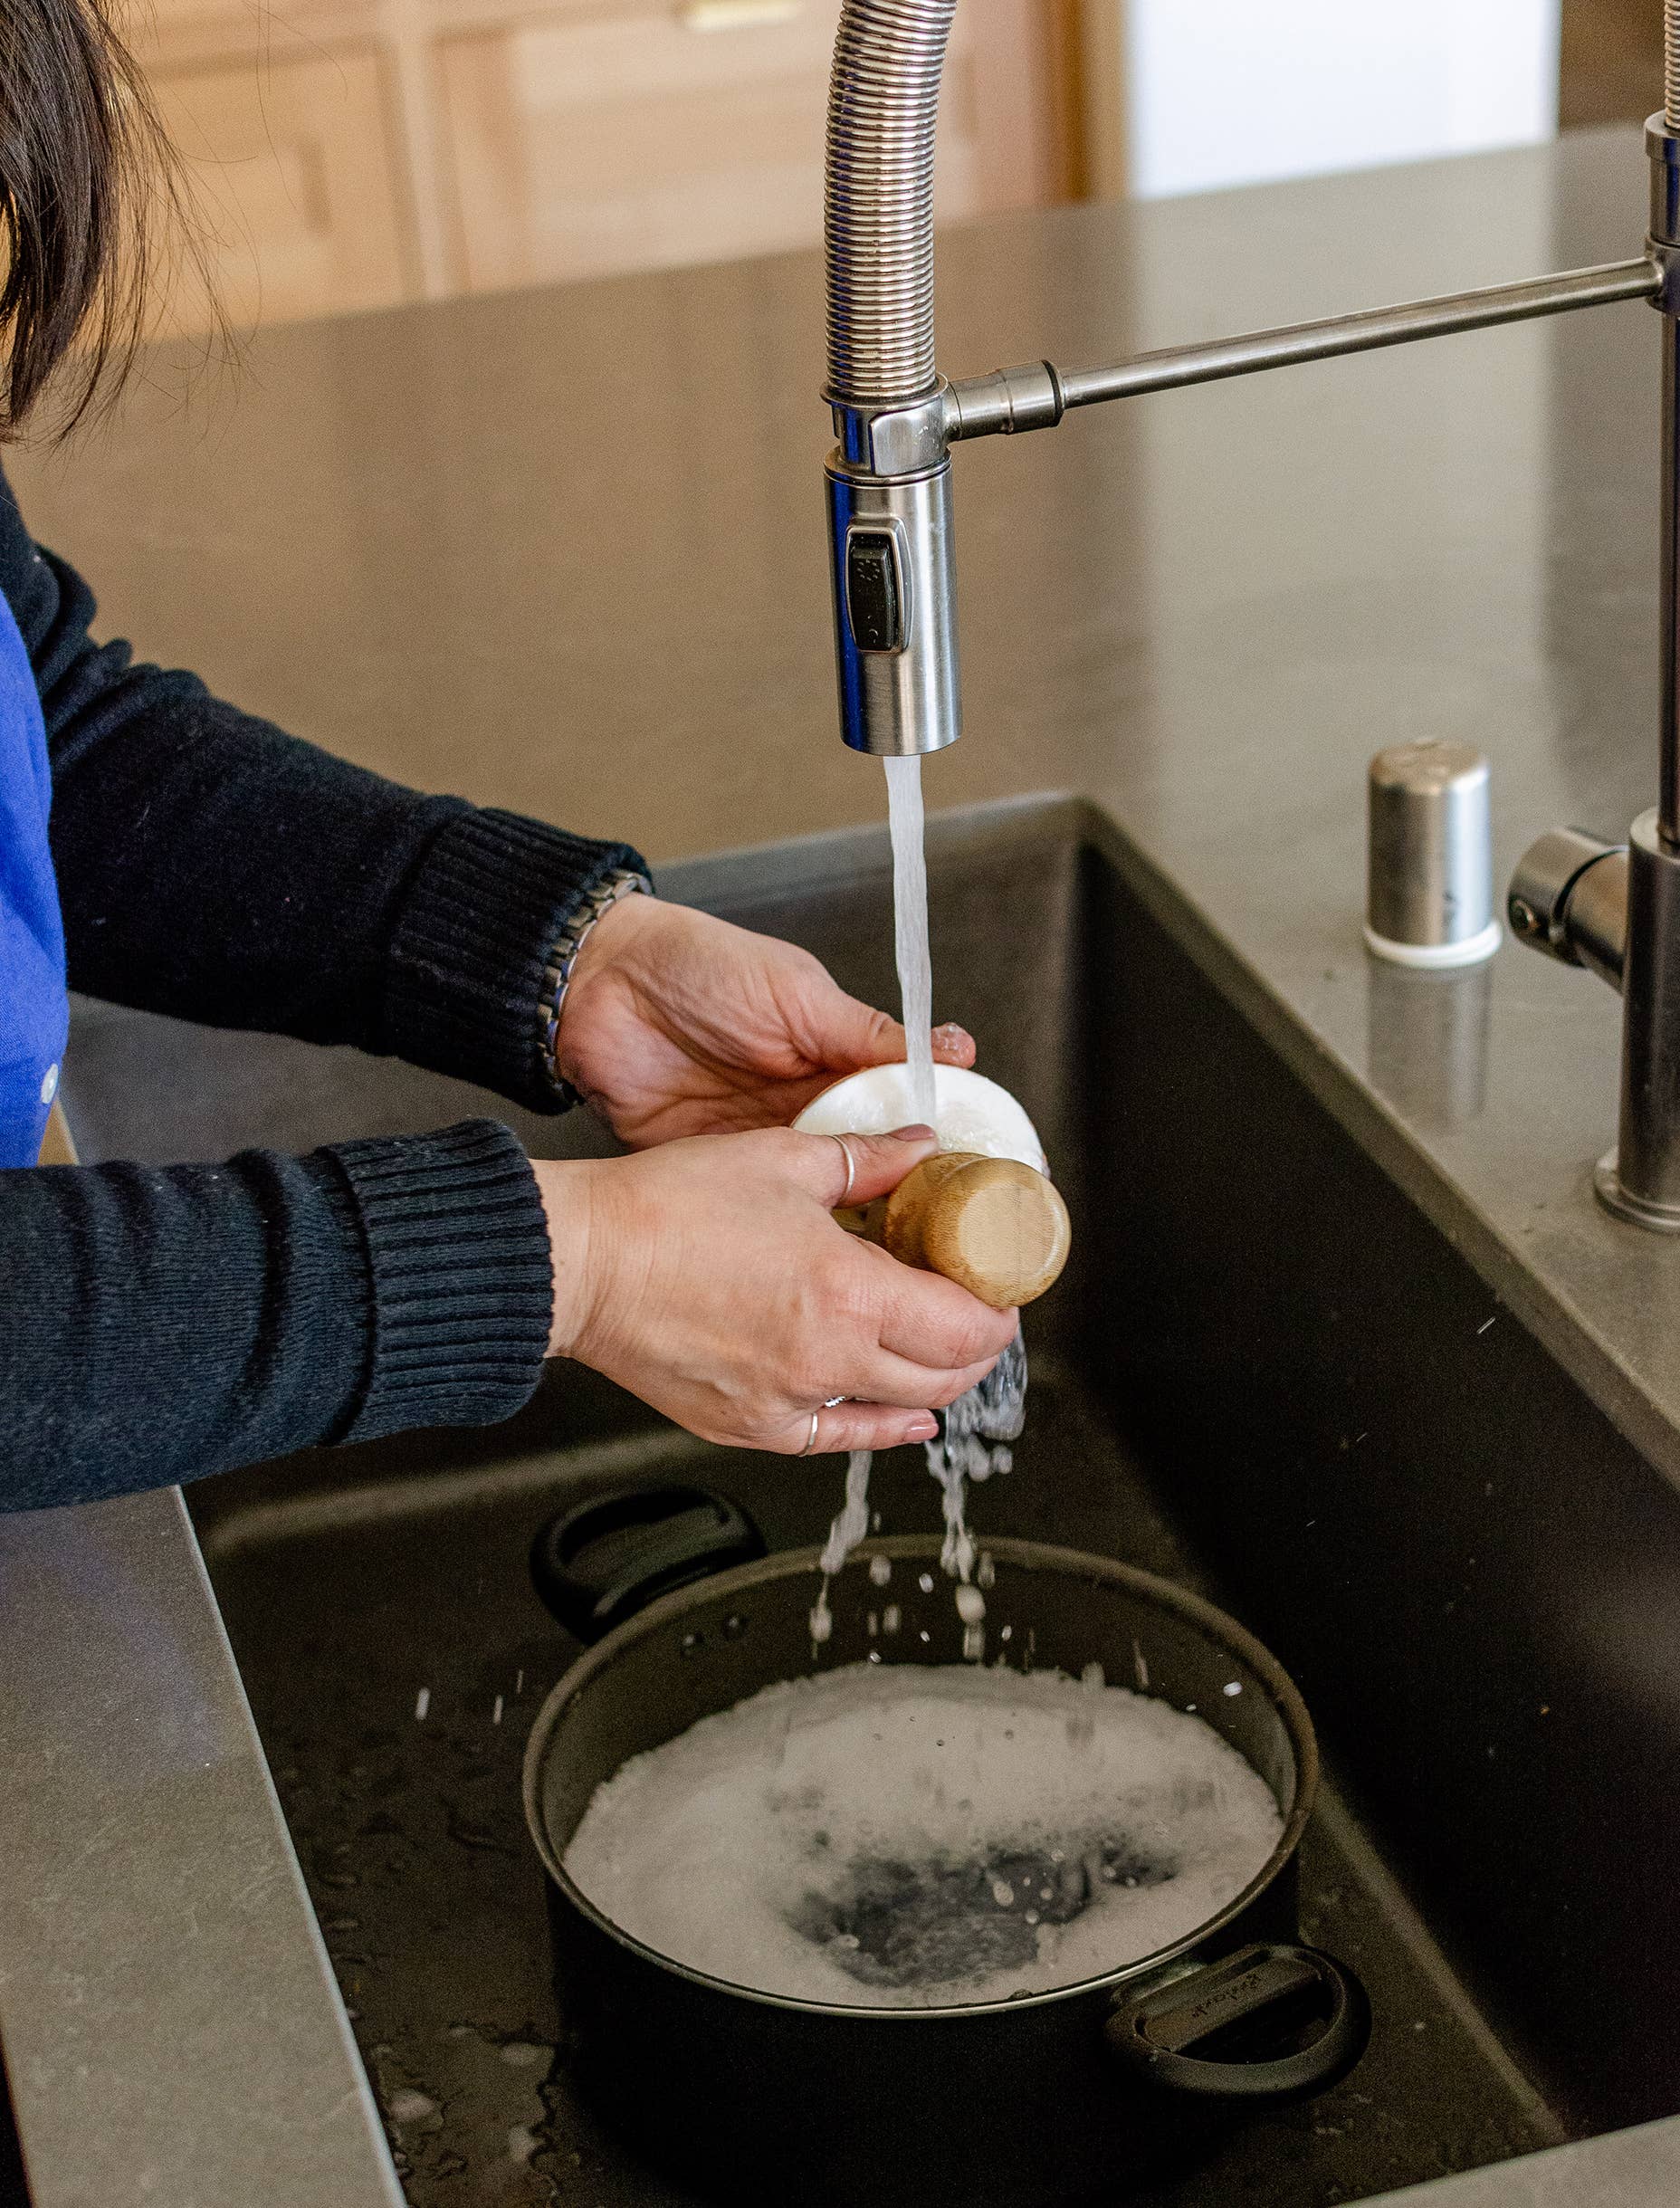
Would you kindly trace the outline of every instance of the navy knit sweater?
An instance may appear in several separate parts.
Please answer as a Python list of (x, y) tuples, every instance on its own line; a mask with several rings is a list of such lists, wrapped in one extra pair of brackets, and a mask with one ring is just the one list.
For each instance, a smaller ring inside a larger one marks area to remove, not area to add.
[[(256, 1151), (209, 1164), (33, 1169), (0, 1172), (0, 1509), (61, 1504), (183, 1480), (311, 1444), (369, 1439), (410, 1426), (492, 1421), (516, 1410), (535, 1389), (551, 1320), (551, 1271), (541, 1203), (524, 1150), (507, 1128), (485, 1119), (426, 1135), (347, 1142), (298, 1159)], [(92, 595), (69, 567), (35, 545), (0, 478), (0, 584), (27, 645), (43, 708), (52, 773), (51, 830), (72, 989), (178, 1018), (355, 1046), (471, 1080), (541, 1113), (560, 1108), (536, 1045), (545, 955), (579, 898), (635, 853), (452, 798), (425, 797), (357, 769), (212, 697), (194, 675), (133, 664), (127, 645), (91, 642)]]

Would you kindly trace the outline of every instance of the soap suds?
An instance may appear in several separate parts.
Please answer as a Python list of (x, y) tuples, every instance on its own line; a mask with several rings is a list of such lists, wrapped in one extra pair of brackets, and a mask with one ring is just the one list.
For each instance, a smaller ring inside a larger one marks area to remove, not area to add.
[(1058, 1674), (862, 1663), (769, 1688), (625, 1764), (597, 1790), (565, 1855), (566, 1869), (597, 1907), (645, 1945), (714, 1977), (793, 1997), (854, 2005), (938, 2006), (1050, 1990), (1114, 1970), (1165, 1946), (1218, 1912), (1262, 1868), (1283, 1830), (1277, 1805), (1260, 1776), (1208, 1724), (1147, 1696)]

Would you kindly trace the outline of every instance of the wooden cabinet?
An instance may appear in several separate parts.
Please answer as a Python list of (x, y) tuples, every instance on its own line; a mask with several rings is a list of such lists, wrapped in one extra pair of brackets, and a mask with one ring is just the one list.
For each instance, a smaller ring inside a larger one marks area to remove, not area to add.
[[(224, 306), (236, 322), (245, 325), (394, 302), (413, 295), (418, 274), (404, 215), (405, 185), (386, 61), (377, 50), (358, 46), (324, 58), (289, 60), (266, 69), (243, 64), (159, 72), (156, 90), (172, 137), (187, 165), (210, 234), (215, 272)], [(180, 320), (201, 320), (203, 301), (182, 299)]]
[(463, 281), (472, 289), (781, 249), (809, 239), (821, 190), (823, 90), (835, 9), (809, 1), (788, 11), (779, 0), (690, 0), (680, 7), (596, 21), (560, 15), (450, 37), (439, 46), (439, 72), (455, 200), (456, 247)]
[[(454, 246), (461, 280), (471, 289), (727, 257), (807, 244), (820, 236), (823, 144), (829, 62), (838, 7), (834, 0), (682, 0), (684, 4), (596, 20), (572, 12), (453, 35), (440, 43), (438, 63), (454, 206)], [(940, 214), (949, 219), (1054, 195), (1055, 135), (1029, 73), (1024, 87), (1010, 66), (1031, 42), (1031, 6), (988, 5), (959, 13), (945, 78), (938, 177)], [(1014, 34), (1012, 53), (985, 42), (977, 24)]]
[[(225, 299), (237, 320), (267, 322), (416, 297), (722, 258), (813, 244), (820, 234), (822, 146), (828, 68), (839, 0), (301, 0), (282, 20), (228, 11), (229, 0), (160, 0), (137, 45), (211, 216)], [(1074, 168), (1065, 23), (1075, 0), (962, 0), (942, 99), (938, 213), (946, 219), (1068, 196)], [(194, 302), (182, 300), (175, 320), (194, 322)]]

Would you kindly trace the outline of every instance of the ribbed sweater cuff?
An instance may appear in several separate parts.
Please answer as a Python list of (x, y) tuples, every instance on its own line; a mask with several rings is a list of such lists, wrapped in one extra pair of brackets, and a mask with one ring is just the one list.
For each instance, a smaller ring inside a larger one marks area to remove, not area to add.
[(496, 1122), (480, 1119), (425, 1135), (356, 1140), (318, 1152), (306, 1161), (358, 1239), (365, 1260), (367, 1346), (363, 1386), (333, 1439), (356, 1442), (415, 1427), (494, 1422), (512, 1415), (530, 1399), (539, 1376), (552, 1321), (552, 1275), (545, 1215), (530, 1164), (516, 1136)]
[(434, 838), (405, 897), (391, 947), (385, 1011), (387, 1047), (414, 1063), (483, 1085), (535, 1112), (554, 1113), (563, 1108), (539, 1049), (538, 1017), (548, 957), (577, 905), (611, 873), (625, 866), (646, 872), (645, 864), (629, 846), (580, 838), (523, 816), (480, 808), (453, 818)]

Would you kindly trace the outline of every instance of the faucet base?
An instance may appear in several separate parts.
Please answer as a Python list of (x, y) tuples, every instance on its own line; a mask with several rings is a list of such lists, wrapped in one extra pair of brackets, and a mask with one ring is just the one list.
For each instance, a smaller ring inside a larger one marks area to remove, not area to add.
[(1612, 1148), (1598, 1161), (1593, 1177), (1594, 1190), (1602, 1207), (1618, 1219), (1648, 1230), (1680, 1235), (1680, 1206), (1672, 1207), (1653, 1202), (1627, 1190), (1620, 1180), (1618, 1148)]

